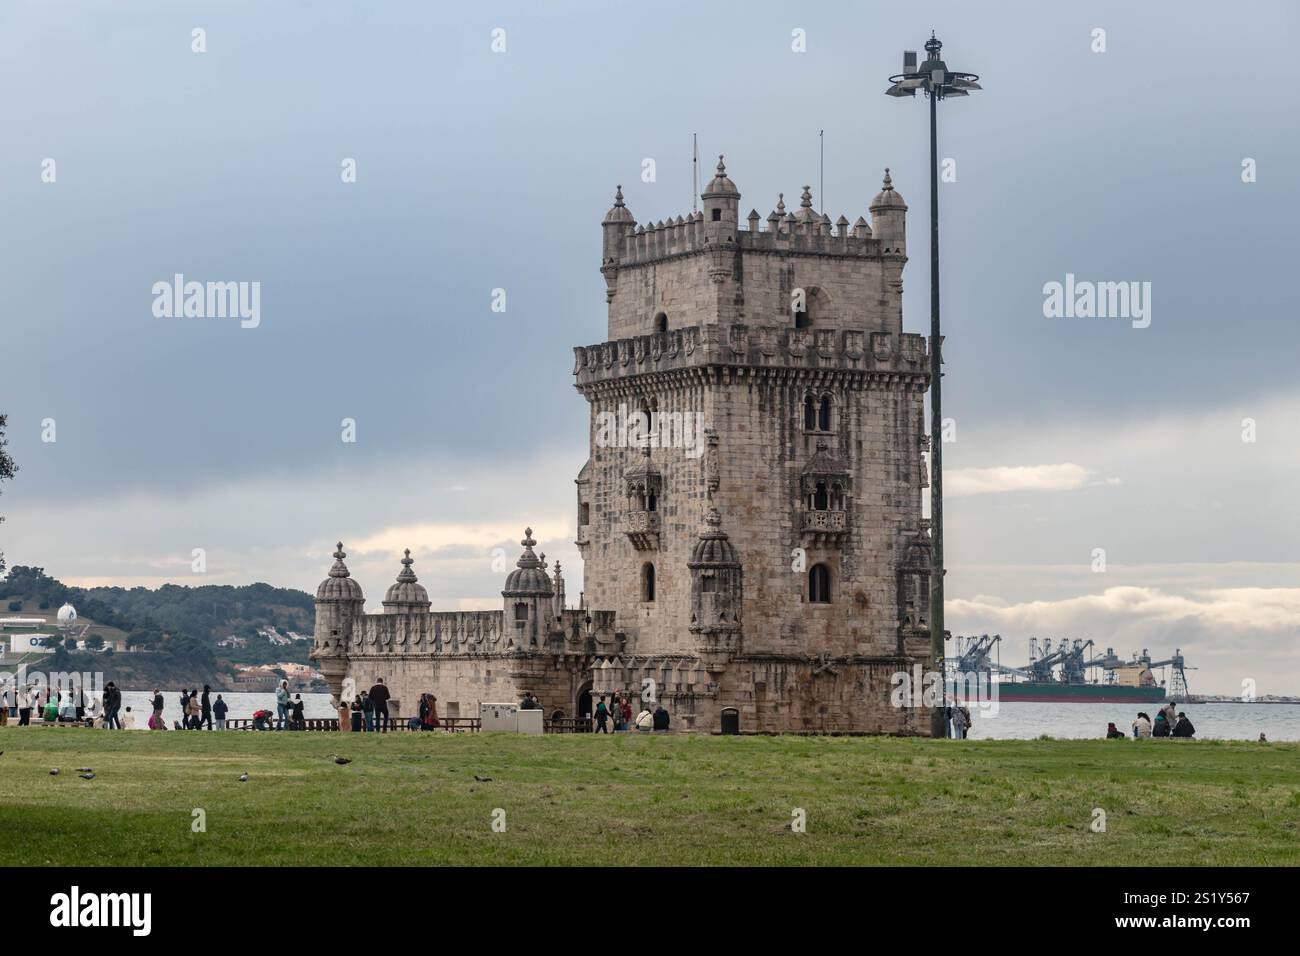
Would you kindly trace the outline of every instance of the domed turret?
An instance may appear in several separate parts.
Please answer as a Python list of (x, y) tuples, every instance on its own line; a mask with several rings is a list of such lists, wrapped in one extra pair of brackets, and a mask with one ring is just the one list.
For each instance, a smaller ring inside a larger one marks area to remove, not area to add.
[(721, 528), (721, 515), (716, 507), (710, 507), (705, 516), (705, 526), (700, 532), (687, 567), (693, 568), (705, 566), (739, 566), (738, 557), (726, 534)]
[(698, 639), (697, 648), (706, 669), (712, 672), (721, 669), (740, 648), (742, 631), (741, 610), (743, 606), (743, 571), (738, 555), (721, 526), (721, 514), (709, 501), (704, 517), (704, 524), (687, 565), (691, 580), (691, 615), (689, 630)]
[(333, 555), (335, 562), (328, 572), (328, 576), (319, 586), (316, 593), (316, 601), (364, 601), (361, 585), (350, 577), (350, 573), (344, 562), (346, 554), (343, 550), (343, 545), (339, 541), (336, 551)]
[(58, 611), (56, 620), (59, 627), (71, 627), (76, 621), (78, 616), (74, 606), (69, 603), (65, 603)]
[(410, 550), (406, 549), (401, 563), (403, 567), (394, 584), (389, 587), (383, 602), (385, 612), (396, 613), (411, 611), (427, 611), (431, 605), (426, 589), (421, 585), (412, 569), (413, 560), (410, 556)]
[(716, 168), (715, 175), (710, 181), (702, 194), (702, 198), (706, 199), (727, 196), (732, 196), (739, 198), (740, 194), (733, 181), (727, 176), (723, 156), (719, 154), (719, 161)]
[(615, 265), (620, 257), (624, 237), (635, 230), (636, 224), (634, 216), (625, 205), (620, 184), (616, 190), (613, 207), (608, 211), (602, 223), (602, 264), (606, 266)]
[(740, 194), (734, 183), (727, 175), (723, 158), (720, 154), (715, 175), (701, 195), (704, 205), (704, 222), (706, 236), (713, 242), (722, 242), (729, 239), (734, 240), (738, 228)]
[(553, 592), (552, 583), (542, 566), (541, 562), (533, 552), (533, 548), (537, 543), (532, 537), (532, 528), (526, 528), (525, 537), (521, 542), (525, 550), (518, 559), (516, 569), (509, 574), (502, 593), (504, 597), (552, 596)]
[(894, 189), (889, 169), (886, 168), (881, 191), (873, 198), (870, 208), (872, 215), (874, 236), (882, 242), (883, 251), (905, 254), (906, 249), (905, 228), (905, 221), (908, 208), (900, 194)]
[(336, 697), (342, 693), (342, 683), (347, 670), (347, 652), (355, 634), (359, 638), (359, 624), (364, 612), (364, 599), (361, 587), (351, 576), (344, 562), (346, 554), (340, 541), (334, 554), (335, 562), (329, 571), (329, 575), (318, 587), (315, 600), (315, 622), (313, 646), (311, 656), (316, 661), (332, 692)]

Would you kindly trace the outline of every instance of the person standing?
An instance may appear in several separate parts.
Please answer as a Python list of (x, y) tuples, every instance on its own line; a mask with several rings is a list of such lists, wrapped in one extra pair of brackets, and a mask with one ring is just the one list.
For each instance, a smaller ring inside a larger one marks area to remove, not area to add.
[(3, 685), (0, 685), (0, 726), (6, 726), (8, 723), (10, 703), (10, 694), (7, 680)]
[(364, 728), (363, 725), (363, 693), (355, 696), (350, 708), (350, 726), (351, 732), (362, 732)]
[(1178, 715), (1175, 704), (1173, 700), (1168, 700), (1161, 711), (1164, 715), (1171, 732), (1177, 723)]
[(421, 730), (432, 731), (437, 729), (440, 725), (436, 708), (436, 696), (431, 693), (422, 696), (420, 719)]
[(118, 715), (121, 703), (120, 691), (116, 687), (115, 682), (109, 681), (106, 686), (103, 693), (104, 725), (105, 729), (119, 729), (123, 726)]
[(152, 704), (153, 714), (151, 715), (149, 723), (150, 729), (155, 729), (155, 724), (165, 727), (162, 716), (164, 705), (164, 700), (160, 691), (154, 690), (152, 697)]
[(954, 739), (965, 739), (968, 722), (968, 713), (963, 706), (954, 706), (952, 709), (952, 717), (953, 735)]
[(202, 712), (200, 703), (199, 694), (197, 689), (192, 689), (187, 703), (188, 717), (188, 728), (194, 730), (200, 729), (201, 725), (200, 720), (200, 716)]
[(182, 688), (179, 699), (180, 707), (180, 721), (178, 725), (180, 729), (188, 729), (189, 712), (188, 708), (189, 702), (189, 690)]
[(369, 696), (368, 692), (362, 691), (360, 695), (360, 701), (363, 718), (364, 728), (364, 732), (374, 732), (375, 727), (374, 722), (374, 708), (373, 703)]
[(30, 720), (33, 702), (31, 688), (29, 686), (20, 689), (18, 693), (19, 726), (30, 726)]
[(609, 719), (609, 711), (606, 705), (604, 696), (602, 695), (599, 700), (594, 713), (594, 718), (596, 722), (596, 733), (610, 733), (607, 726)]
[(215, 702), (212, 706), (212, 713), (215, 718), (217, 730), (226, 730), (226, 718), (228, 711), (228, 706), (223, 699), (221, 694), (218, 694)]
[(213, 730), (213, 711), (210, 699), (210, 685), (205, 684), (201, 696), (200, 729), (206, 724), (206, 730)]
[(389, 723), (389, 714), (388, 703), (390, 699), (389, 691), (382, 678), (377, 678), (375, 684), (370, 690), (370, 697), (374, 710), (376, 730), (380, 732), (387, 732)]
[(280, 731), (284, 729), (288, 715), (290, 699), (287, 680), (282, 680), (275, 691), (277, 712), (275, 730)]

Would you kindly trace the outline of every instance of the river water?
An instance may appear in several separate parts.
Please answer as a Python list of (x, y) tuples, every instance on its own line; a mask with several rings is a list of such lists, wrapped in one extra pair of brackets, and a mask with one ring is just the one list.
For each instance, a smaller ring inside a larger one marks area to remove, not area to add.
[[(1001, 703), (995, 713), (972, 707), (973, 723), (969, 736), (973, 739), (1032, 739), (1044, 734), (1059, 738), (1099, 738), (1105, 735), (1107, 722), (1112, 721), (1128, 735), (1138, 706), (1094, 703), (1041, 703)], [(1195, 725), (1198, 738), (1215, 739), (1257, 740), (1261, 731), (1275, 741), (1300, 741), (1300, 704), (1208, 703), (1181, 706)], [(274, 693), (222, 693), (229, 707), (228, 718), (250, 718), (256, 709), (276, 710)], [(302, 693), (306, 718), (329, 718), (337, 716), (326, 694)], [(138, 729), (144, 727), (151, 709), (149, 692), (126, 691), (123, 705), (132, 707)], [(179, 690), (164, 691), (164, 715), (169, 726), (180, 717)], [(1140, 708), (1153, 716), (1159, 705), (1151, 704)]]
[[(1153, 717), (1161, 704), (1055, 703), (1016, 702), (1000, 704), (995, 713), (972, 707), (971, 739), (1032, 739), (1044, 734), (1058, 738), (1099, 738), (1105, 736), (1108, 722), (1114, 722), (1120, 730), (1131, 736), (1131, 726), (1139, 708)], [(1224, 703), (1184, 704), (1178, 707), (1193, 723), (1198, 738), (1209, 739), (1257, 740), (1262, 731), (1270, 741), (1300, 741), (1300, 704), (1266, 704), (1257, 703)]]

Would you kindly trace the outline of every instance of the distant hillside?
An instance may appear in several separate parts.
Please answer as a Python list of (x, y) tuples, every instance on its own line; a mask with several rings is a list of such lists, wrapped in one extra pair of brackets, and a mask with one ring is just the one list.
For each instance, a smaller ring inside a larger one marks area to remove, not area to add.
[[(232, 665), (284, 662), (306, 663), (311, 641), (286, 641), (290, 632), (309, 638), (314, 625), (314, 606), (311, 594), (260, 583), (242, 586), (214, 585), (191, 586), (165, 585), (158, 588), (71, 587), (46, 574), (42, 567), (12, 566), (0, 585), (0, 614), (36, 616), (52, 620), (61, 604), (72, 603), (82, 623), (92, 623), (87, 636), (99, 636), (108, 641), (124, 637), (130, 647), (156, 652), (136, 658), (134, 666), (166, 671), (177, 666), (206, 674), (232, 670)], [(238, 639), (219, 647), (217, 643), (231, 637)], [(274, 643), (267, 635), (274, 632), (280, 639)]]

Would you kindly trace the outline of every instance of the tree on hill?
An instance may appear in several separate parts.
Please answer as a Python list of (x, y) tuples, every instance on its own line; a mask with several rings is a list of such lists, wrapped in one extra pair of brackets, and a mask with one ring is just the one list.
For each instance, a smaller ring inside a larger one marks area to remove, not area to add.
[[(12, 480), (17, 470), (16, 464), (6, 450), (8, 443), (4, 433), (7, 422), (7, 415), (0, 414), (0, 482), (7, 480)], [(3, 552), (0, 552), (0, 577), (4, 574), (6, 564)], [(0, 523), (5, 519), (0, 515)]]

